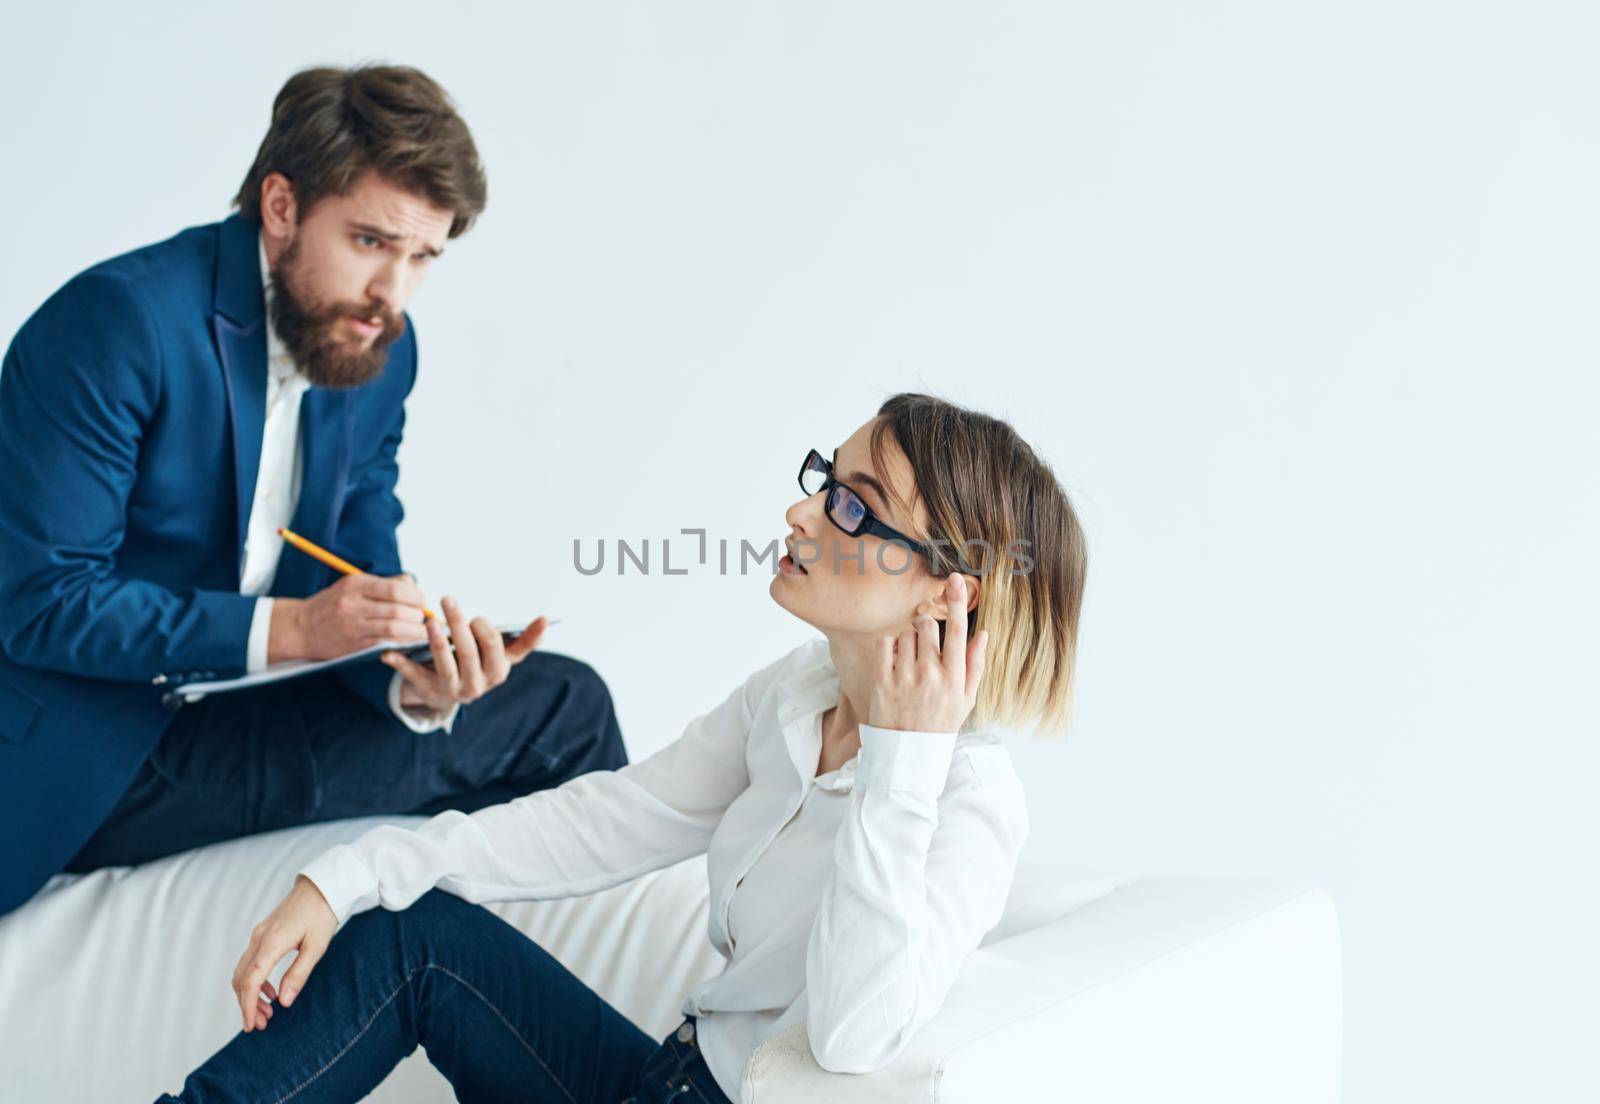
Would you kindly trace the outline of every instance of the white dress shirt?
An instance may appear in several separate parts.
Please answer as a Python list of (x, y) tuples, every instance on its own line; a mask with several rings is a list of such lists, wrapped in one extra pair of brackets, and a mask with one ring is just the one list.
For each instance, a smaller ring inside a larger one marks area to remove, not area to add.
[(690, 993), (681, 1010), (699, 1017), (699, 1036), (709, 1069), (730, 1099), (741, 1100), (743, 1066), (762, 1039), (804, 1021), (813, 1053), (824, 1069), (863, 1073), (888, 1064), (938, 1009), (964, 960), (1001, 916), (1028, 827), (1023, 788), (996, 734), (906, 732), (861, 724), (859, 754), (838, 769), (815, 776), (822, 748), (821, 715), (839, 701), (839, 680), (825, 639), (817, 638), (756, 672), (714, 709), (692, 720), (680, 738), (644, 760), (575, 777), (561, 785), (473, 812), (445, 811), (414, 827), (381, 826), (321, 854), (300, 871), (323, 892), (339, 921), (376, 905), (399, 911), (436, 886), (472, 902), (556, 898), (593, 893), (705, 851), (710, 889), (709, 939), (726, 960), (725, 969)]
[[(268, 374), (262, 448), (254, 497), (248, 519), (241, 572), (241, 594), (258, 595), (247, 639), (247, 672), (255, 673), (267, 667), (273, 598), (268, 596), (285, 543), (277, 531), (290, 525), (299, 498), (303, 461), (299, 438), (301, 400), (311, 381), (297, 366), (271, 323), (268, 310), (266, 328)], [(391, 711), (413, 731), (424, 733), (452, 727), (459, 705), (438, 712), (406, 708), (399, 703), (403, 674), (396, 670), (387, 697)], [(270, 270), (263, 238), (257, 236), (264, 297), (270, 295)]]

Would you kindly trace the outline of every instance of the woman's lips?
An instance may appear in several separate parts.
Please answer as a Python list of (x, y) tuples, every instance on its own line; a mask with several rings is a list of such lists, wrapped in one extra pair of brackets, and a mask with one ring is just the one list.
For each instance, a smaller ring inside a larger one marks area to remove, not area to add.
[(778, 565), (781, 571), (788, 574), (807, 574), (806, 570), (794, 560), (790, 554), (786, 553), (778, 560)]

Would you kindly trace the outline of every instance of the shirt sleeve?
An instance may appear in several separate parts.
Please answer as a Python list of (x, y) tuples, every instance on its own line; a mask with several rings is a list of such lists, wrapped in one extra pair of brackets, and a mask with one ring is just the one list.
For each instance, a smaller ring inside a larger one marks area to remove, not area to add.
[(401, 704), (400, 695), (405, 676), (399, 671), (395, 671), (388, 690), (388, 702), (391, 712), (412, 731), (421, 734), (432, 732), (442, 728), (447, 732), (451, 731), (460, 707), (459, 702), (444, 710), (427, 710), (420, 707), (408, 707)]
[(705, 851), (725, 809), (749, 786), (745, 749), (753, 708), (785, 658), (752, 675), (715, 708), (693, 719), (679, 738), (646, 759), (612, 770), (592, 770), (565, 783), (473, 812), (445, 811), (412, 828), (386, 824), (326, 851), (298, 872), (316, 884), (342, 924), (350, 915), (375, 906), (401, 911), (434, 886), (473, 902), (569, 897), (596, 892)]
[(909, 732), (861, 725), (861, 760), (834, 847), (835, 864), (811, 930), (806, 957), (807, 1028), (813, 1055), (824, 1070), (862, 1074), (886, 1066), (902, 1051), (916, 1030), (937, 1012), (965, 959), (1001, 918), (1028, 826), (1023, 789), (1002, 744), (974, 742), (958, 746), (954, 733)]
[(265, 669), (268, 663), (271, 618), (273, 597), (261, 597), (256, 600), (251, 619), (247, 641), (247, 658), (246, 669), (247, 673), (257, 673)]

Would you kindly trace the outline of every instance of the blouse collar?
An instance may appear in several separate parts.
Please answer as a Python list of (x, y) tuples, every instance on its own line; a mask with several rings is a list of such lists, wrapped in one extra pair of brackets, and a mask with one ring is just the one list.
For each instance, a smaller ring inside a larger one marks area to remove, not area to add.
[(814, 774), (822, 749), (819, 716), (839, 701), (839, 678), (825, 638), (814, 643), (816, 651), (796, 672), (782, 681), (779, 688), (778, 716), (789, 752), (801, 784), (815, 777), (819, 786), (834, 791), (847, 792), (851, 789), (860, 756), (859, 752), (838, 768), (818, 776)]

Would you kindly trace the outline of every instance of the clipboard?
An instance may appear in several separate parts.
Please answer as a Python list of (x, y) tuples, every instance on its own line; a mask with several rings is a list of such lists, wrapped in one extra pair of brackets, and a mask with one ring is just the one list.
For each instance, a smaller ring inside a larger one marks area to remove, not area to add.
[[(209, 696), (273, 684), (310, 674), (373, 659), (385, 651), (395, 651), (412, 658), (431, 655), (431, 646), (428, 641), (408, 642), (383, 641), (359, 650), (323, 660), (297, 660), (271, 664), (261, 671), (224, 679), (215, 679), (212, 672), (201, 671), (159, 676), (152, 681), (155, 685), (168, 687), (162, 694), (161, 703), (171, 711)], [(495, 626), (507, 644), (521, 635), (526, 625), (503, 623)], [(558, 623), (562, 619), (551, 619), (546, 626)]]

